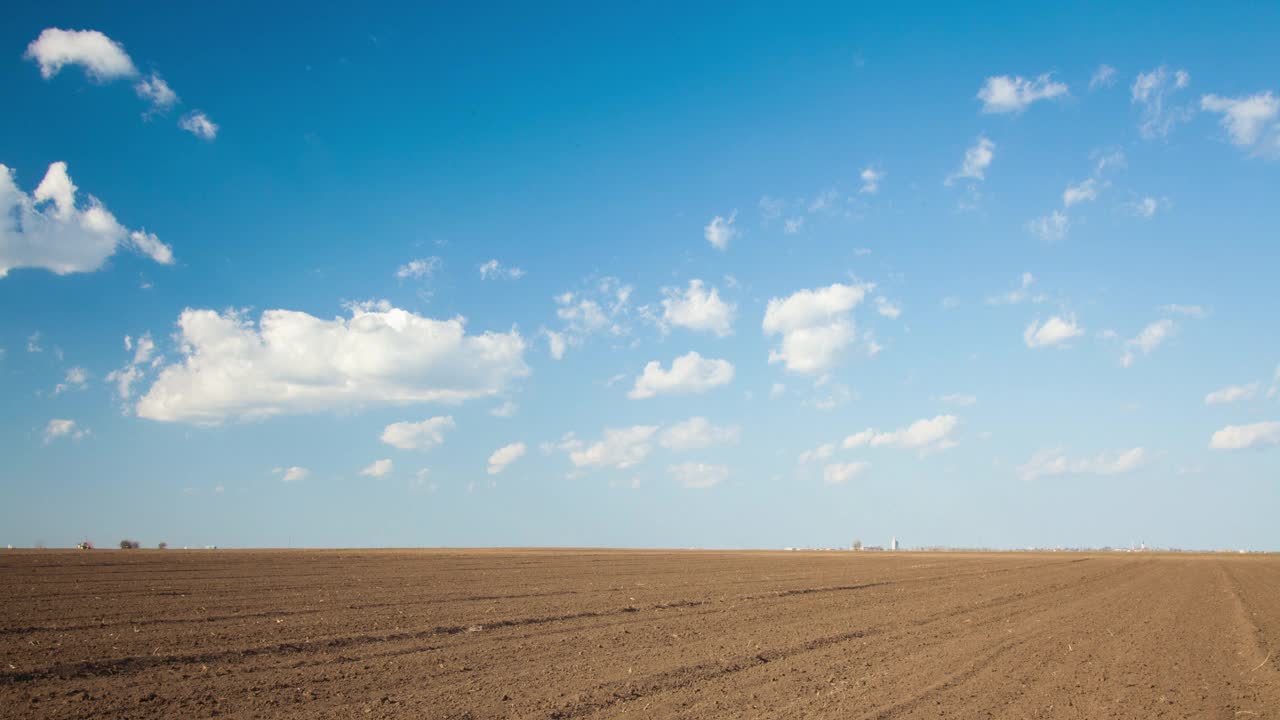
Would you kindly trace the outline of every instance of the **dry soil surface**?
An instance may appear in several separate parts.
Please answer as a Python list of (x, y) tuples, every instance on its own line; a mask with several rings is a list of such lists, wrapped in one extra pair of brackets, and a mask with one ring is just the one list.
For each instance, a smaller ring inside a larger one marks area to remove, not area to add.
[(1274, 556), (570, 551), (138, 551), (0, 552), (0, 716), (8, 718), (349, 718), (353, 717), (512, 718), (1218, 718), (1233, 720), (1280, 718), (1280, 559)]

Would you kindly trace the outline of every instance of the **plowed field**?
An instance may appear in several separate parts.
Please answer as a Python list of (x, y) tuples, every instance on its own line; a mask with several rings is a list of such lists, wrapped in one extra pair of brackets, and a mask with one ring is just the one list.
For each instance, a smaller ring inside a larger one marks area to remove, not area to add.
[(1220, 718), (1230, 720), (1280, 718), (1280, 559), (1275, 556), (568, 551), (140, 551), (0, 552), (0, 716), (8, 718), (352, 718), (597, 718)]

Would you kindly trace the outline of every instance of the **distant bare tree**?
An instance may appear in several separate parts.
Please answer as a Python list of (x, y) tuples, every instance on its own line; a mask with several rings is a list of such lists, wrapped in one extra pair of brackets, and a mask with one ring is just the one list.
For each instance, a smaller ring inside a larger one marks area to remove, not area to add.
[(158, 549), (163, 550), (167, 549), (168, 545), (167, 546), (167, 542), (160, 542), (158, 545)]

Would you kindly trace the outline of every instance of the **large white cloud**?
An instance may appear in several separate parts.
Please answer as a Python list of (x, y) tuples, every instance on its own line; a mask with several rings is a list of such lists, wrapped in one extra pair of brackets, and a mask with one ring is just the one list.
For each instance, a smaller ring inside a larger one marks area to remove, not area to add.
[(213, 424), (232, 418), (251, 419), (286, 414), (429, 402), (452, 403), (498, 395), (514, 380), (530, 373), (522, 357), (526, 346), (518, 331), (467, 335), (463, 317), (437, 321), (382, 302), (351, 306), (351, 318), (322, 319), (306, 313), (279, 309), (264, 311), (256, 325), (241, 312), (186, 309), (178, 319), (177, 339), (182, 360), (165, 366), (137, 406), (137, 415), (155, 420)]
[(1091, 474), (1098, 475), (1112, 475), (1132, 471), (1142, 466), (1146, 460), (1146, 452), (1141, 446), (1110, 454), (1103, 454), (1090, 458), (1070, 458), (1060, 449), (1043, 450), (1034, 454), (1027, 463), (1016, 469), (1021, 478), (1028, 481), (1047, 476)]
[(686, 289), (674, 288), (663, 288), (661, 327), (675, 326), (697, 331), (710, 332), (722, 337), (731, 335), (736, 306), (721, 299), (717, 288), (705, 286), (701, 279), (692, 279)]
[(956, 443), (948, 438), (960, 422), (955, 415), (940, 415), (930, 419), (921, 419), (904, 428), (892, 431), (881, 431), (871, 428), (856, 433), (845, 438), (842, 445), (845, 449), (862, 447), (908, 449), (945, 449), (951, 447)]
[(658, 360), (648, 362), (641, 375), (637, 377), (628, 397), (638, 399), (652, 398), (659, 394), (680, 394), (701, 393), (731, 382), (734, 376), (734, 367), (729, 361), (722, 359), (703, 358), (698, 352), (692, 351), (673, 360), (670, 370), (664, 369)]
[(736, 444), (739, 440), (742, 429), (738, 426), (716, 426), (704, 417), (693, 417), (675, 424), (663, 430), (658, 443), (666, 448), (679, 451), (705, 448), (716, 445), (727, 445)]
[(1046, 73), (1031, 80), (1018, 76), (1011, 77), (1006, 75), (989, 77), (976, 96), (983, 101), (983, 113), (1020, 113), (1036, 101), (1050, 99), (1066, 95), (1069, 89), (1066, 84), (1053, 81), (1051, 75)]
[(82, 66), (87, 76), (99, 83), (121, 78), (131, 77), (137, 74), (135, 65), (122, 46), (102, 33), (94, 30), (66, 30), (55, 28), (47, 28), (29, 45), (24, 56), (39, 64), (41, 75), (46, 79), (55, 77), (65, 65), (77, 65)]
[(1236, 146), (1248, 149), (1251, 153), (1270, 158), (1280, 158), (1280, 99), (1268, 91), (1244, 97), (1231, 98), (1211, 94), (1201, 97), (1202, 110), (1222, 114), (1221, 122), (1231, 142)]
[(173, 264), (172, 250), (154, 235), (141, 230), (130, 230), (119, 223), (101, 202), (90, 194), (86, 203), (77, 202), (78, 189), (68, 174), (66, 162), (55, 162), (50, 165), (44, 178), (30, 196), (18, 188), (13, 170), (0, 163), (0, 279), (11, 270), (21, 268), (45, 269), (60, 275), (98, 270), (118, 249), (124, 247), (147, 256), (161, 264)]
[(1244, 425), (1232, 425), (1215, 432), (1212, 436), (1210, 442), (1210, 449), (1246, 449), (1272, 447), (1280, 445), (1280, 421), (1271, 421)]
[(1079, 325), (1073, 315), (1066, 316), (1054, 316), (1043, 322), (1036, 320), (1027, 326), (1023, 334), (1025, 344), (1030, 348), (1037, 348), (1055, 346), (1062, 346), (1069, 341), (1084, 334), (1084, 328)]
[[(156, 71), (140, 78), (138, 69), (121, 44), (96, 30), (65, 30), (57, 28), (46, 28), (27, 48), (25, 57), (37, 63), (42, 76), (47, 80), (55, 76), (66, 66), (81, 66), (89, 80), (99, 83), (138, 78), (133, 85), (136, 95), (150, 106), (144, 117), (149, 117), (166, 112), (180, 102), (178, 95)], [(195, 110), (185, 115), (179, 122), (179, 127), (203, 139), (213, 140), (219, 128), (203, 111)]]
[(678, 481), (684, 488), (697, 489), (707, 489), (720, 484), (729, 476), (729, 468), (724, 465), (687, 462), (667, 467), (668, 474)]
[(853, 342), (856, 336), (854, 320), (851, 315), (852, 309), (863, 301), (875, 285), (868, 284), (834, 284), (828, 287), (800, 290), (785, 298), (772, 298), (768, 303), (762, 324), (765, 335), (782, 335), (780, 346), (770, 351), (769, 363), (783, 363), (788, 371), (800, 373), (821, 373), (833, 367), (843, 349)]
[(426, 450), (443, 444), (445, 431), (454, 429), (456, 424), (452, 416), (437, 416), (418, 422), (399, 422), (387, 425), (380, 437), (382, 442), (400, 449), (413, 449)]
[(490, 475), (501, 473), (506, 467), (526, 454), (526, 445), (522, 442), (516, 442), (502, 447), (493, 452), (488, 459), (488, 466), (487, 471)]

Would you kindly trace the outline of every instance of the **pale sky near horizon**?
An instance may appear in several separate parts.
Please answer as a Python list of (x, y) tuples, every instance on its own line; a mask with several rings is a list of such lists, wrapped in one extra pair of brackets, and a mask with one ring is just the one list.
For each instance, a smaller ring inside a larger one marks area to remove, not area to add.
[(0, 35), (0, 206), (0, 546), (112, 544), (125, 537), (174, 546), (515, 546), (766, 547), (880, 544), (1024, 547), (1131, 545), (1280, 550), (1280, 333), (1277, 329), (1280, 205), (1280, 6), (1010, 6), (984, 13), (945, 4), (879, 11), (842, 4), (804, 10), (743, 4), (607, 9), (599, 6), (289, 9), (23, 3), (8, 9)]

